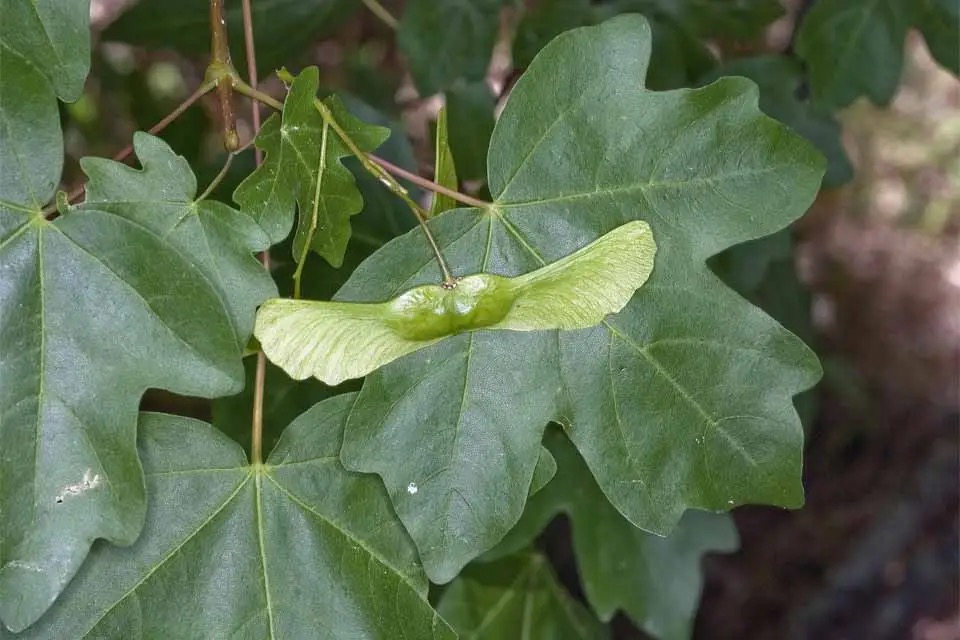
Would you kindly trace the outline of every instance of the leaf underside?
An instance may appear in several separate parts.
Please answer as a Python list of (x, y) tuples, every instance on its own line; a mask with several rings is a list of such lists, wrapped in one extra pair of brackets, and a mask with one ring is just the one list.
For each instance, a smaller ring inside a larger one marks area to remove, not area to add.
[[(429, 222), (448, 261), (460, 271), (516, 276), (544, 266), (634, 219), (649, 222), (658, 245), (654, 273), (621, 312), (593, 328), (576, 331), (500, 332), (479, 330), (448, 338), (373, 372), (365, 381), (346, 428), (342, 459), (348, 469), (381, 475), (400, 518), (418, 546), (427, 573), (434, 582), (448, 582), (471, 559), (495, 545), (519, 519), (530, 486), (545, 425), (551, 420), (561, 421), (609, 500), (633, 525), (664, 535), (689, 507), (718, 511), (753, 502), (795, 507), (803, 502), (800, 480), (802, 432), (790, 399), (819, 378), (819, 362), (801, 341), (721, 284), (705, 265), (706, 258), (730, 246), (777, 231), (804, 213), (816, 193), (823, 173), (823, 160), (805, 141), (759, 112), (755, 84), (731, 77), (699, 89), (653, 93), (642, 87), (652, 43), (648, 23), (639, 16), (621, 16), (598, 26), (578, 29), (559, 36), (538, 55), (511, 93), (495, 129), (487, 160), (494, 215), (475, 209), (455, 209)], [(341, 301), (383, 300), (435, 279), (438, 271), (422, 238), (415, 232), (392, 241), (360, 265), (335, 298)], [(420, 489), (414, 496), (405, 491), (411, 481)]]

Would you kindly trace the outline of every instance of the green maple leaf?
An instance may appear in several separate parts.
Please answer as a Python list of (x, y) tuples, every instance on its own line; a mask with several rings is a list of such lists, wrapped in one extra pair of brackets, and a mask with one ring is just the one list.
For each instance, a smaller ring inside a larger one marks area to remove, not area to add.
[(531, 544), (534, 539), (555, 516), (564, 512), (571, 520), (578, 573), (588, 601), (601, 620), (609, 622), (618, 610), (623, 610), (640, 627), (661, 640), (685, 640), (690, 637), (702, 586), (700, 561), (703, 554), (712, 551), (733, 552), (737, 547), (737, 533), (729, 515), (688, 511), (668, 538), (663, 538), (642, 531), (623, 518), (607, 500), (569, 440), (556, 430), (549, 430), (545, 439), (559, 467), (559, 473), (543, 490), (530, 499), (518, 524), (484, 560), (493, 559), (516, 552)]
[(919, 28), (924, 35), (929, 49), (938, 62), (956, 74), (960, 73), (960, 28), (960, 3), (955, 0), (865, 0), (858, 2), (843, 0), (823, 0), (816, 3), (804, 17), (796, 41), (796, 53), (807, 63), (814, 102), (828, 110), (844, 107), (863, 94), (875, 104), (886, 105), (892, 98), (900, 82), (906, 34), (911, 25)]
[(830, 114), (819, 111), (808, 102), (799, 98), (798, 94), (803, 81), (803, 72), (800, 63), (792, 57), (765, 55), (749, 58), (736, 59), (710, 72), (703, 83), (725, 76), (744, 76), (756, 82), (760, 90), (760, 108), (768, 115), (782, 122), (814, 144), (827, 159), (827, 169), (824, 179), (824, 187), (836, 187), (850, 180), (853, 174), (853, 169), (843, 147), (841, 126)]
[[(508, 276), (533, 271), (633, 219), (650, 223), (659, 247), (652, 276), (622, 312), (595, 328), (565, 332), (469, 332), (413, 353), (367, 377), (346, 429), (342, 458), (347, 468), (381, 475), (399, 516), (418, 546), (427, 574), (436, 582), (447, 582), (472, 558), (495, 545), (520, 518), (534, 472), (543, 429), (552, 418), (562, 423), (610, 502), (635, 526), (666, 535), (688, 507), (719, 511), (754, 501), (796, 508), (802, 503), (801, 469), (802, 431), (790, 398), (819, 379), (819, 362), (801, 341), (720, 283), (705, 265), (705, 259), (729, 246), (778, 231), (802, 214), (812, 201), (823, 174), (823, 159), (805, 141), (758, 111), (756, 86), (744, 79), (727, 78), (700, 89), (655, 93), (642, 88), (652, 39), (645, 19), (624, 15), (600, 25), (568, 32), (547, 45), (515, 87), (496, 126), (489, 154), (489, 184), (496, 201), (487, 209), (457, 209), (430, 221), (430, 228), (457, 273), (485, 272)], [(437, 278), (438, 269), (418, 231), (389, 242), (358, 268), (336, 298), (345, 301), (380, 301)]]
[[(265, 162), (240, 184), (233, 196), (243, 211), (259, 222), (275, 244), (289, 235), (297, 206), (300, 214), (293, 249), (294, 259), (300, 261), (305, 243), (334, 266), (341, 266), (350, 236), (350, 217), (362, 211), (363, 201), (352, 174), (339, 161), (351, 153), (337, 135), (325, 123), (315, 104), (320, 72), (316, 67), (309, 67), (296, 77), (290, 86), (281, 118), (275, 115), (268, 119), (257, 136), (257, 146), (267, 152)], [(363, 152), (373, 151), (389, 137), (389, 129), (365, 124), (351, 115), (337, 97), (331, 97), (324, 101), (340, 124)]]
[(168, 637), (217, 637), (227, 633), (240, 637), (418, 638), (452, 638), (456, 636), (425, 600), (427, 585), (413, 547), (376, 479), (345, 472), (337, 460), (343, 423), (355, 396), (349, 394), (323, 401), (292, 422), (265, 464), (249, 465), (240, 446), (204, 422), (161, 414), (142, 414), (139, 441), (150, 497), (145, 530), (133, 546), (126, 548), (98, 543), (82, 570), (47, 615), (22, 638)]
[[(244, 382), (240, 356), (250, 333), (255, 306), (276, 290), (251, 253), (266, 247), (269, 241), (255, 223), (224, 205), (210, 202), (193, 203), (196, 182), (186, 163), (158, 139), (138, 133), (134, 145), (145, 167), (141, 172), (108, 160), (86, 159), (80, 162), (90, 177), (87, 201), (52, 222), (45, 219), (38, 206), (53, 194), (48, 168), (14, 174), (0, 195), (0, 269), (4, 274), (0, 291), (0, 440), (0, 513), (0, 617), (9, 628), (19, 630), (36, 620), (54, 600), (80, 565), (94, 539), (104, 538), (118, 544), (132, 544), (141, 530), (145, 507), (143, 478), (134, 443), (138, 403), (146, 388), (164, 388), (181, 394), (208, 397), (236, 393)], [(60, 146), (34, 146), (35, 161), (59, 168)]]
[(445, 590), (438, 606), (438, 611), (462, 637), (477, 640), (496, 640), (518, 637), (531, 640), (600, 640), (610, 637), (609, 630), (601, 624), (559, 584), (546, 557), (534, 552), (509, 557), (493, 563), (468, 566), (459, 578)]
[[(36, 72), (42, 74), (50, 83), (57, 96), (66, 101), (76, 100), (81, 94), (90, 63), (89, 12), (89, 0), (0, 0), (0, 13), (3, 17), (0, 27), (0, 65), (7, 56), (18, 58), (20, 63), (25, 62)], [(23, 72), (10, 75), (3, 74), (4, 84), (17, 86), (25, 84)]]

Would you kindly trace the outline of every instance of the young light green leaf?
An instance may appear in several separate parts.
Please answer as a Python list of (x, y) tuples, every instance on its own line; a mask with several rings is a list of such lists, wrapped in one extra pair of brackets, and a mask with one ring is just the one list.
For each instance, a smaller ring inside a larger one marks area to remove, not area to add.
[(491, 58), (499, 27), (499, 11), (504, 0), (453, 0), (438, 3), (434, 0), (411, 0), (406, 5), (397, 37), (398, 45), (406, 57), (412, 76), (421, 95), (428, 96), (439, 92), (453, 85), (457, 80), (476, 81), (485, 77)]
[[(459, 208), (429, 222), (448, 262), (461, 269), (515, 276), (548, 264), (631, 220), (647, 220), (658, 243), (655, 271), (624, 309), (594, 328), (553, 333), (477, 331), (447, 339), (373, 372), (366, 380), (346, 429), (341, 458), (347, 468), (381, 475), (399, 516), (417, 544), (428, 575), (436, 582), (449, 581), (466, 562), (494, 546), (519, 519), (535, 468), (543, 428), (552, 418), (563, 422), (608, 499), (631, 523), (647, 531), (668, 534), (687, 507), (721, 511), (749, 501), (797, 507), (803, 500), (800, 479), (802, 432), (790, 399), (819, 378), (819, 363), (802, 342), (720, 283), (704, 262), (724, 248), (779, 231), (806, 210), (820, 186), (824, 160), (805, 141), (759, 111), (755, 84), (731, 77), (699, 89), (656, 93), (642, 88), (652, 40), (644, 18), (625, 16), (561, 35), (540, 53), (511, 93), (494, 133), (488, 160), (494, 212)], [(335, 299), (342, 301), (382, 300), (436, 279), (437, 267), (421, 237), (413, 232), (390, 243), (361, 264)], [(415, 496), (405, 490), (412, 481), (420, 488)]]
[[(290, 234), (295, 208), (299, 208), (299, 220), (293, 248), (294, 259), (300, 260), (304, 244), (310, 241), (310, 248), (336, 266), (340, 266), (350, 235), (350, 217), (362, 211), (363, 201), (352, 175), (339, 161), (351, 153), (332, 130), (324, 137), (325, 124), (315, 105), (320, 73), (316, 67), (308, 67), (294, 79), (285, 101), (282, 117), (272, 116), (264, 125), (257, 137), (257, 145), (267, 153), (265, 162), (237, 188), (234, 198), (243, 211), (259, 222), (275, 244)], [(324, 101), (340, 125), (364, 152), (374, 151), (389, 136), (389, 129), (364, 124), (351, 115), (334, 95)]]
[(499, 640), (503, 638), (522, 638), (532, 640), (598, 640), (610, 637), (609, 630), (595, 619), (584, 607), (573, 599), (557, 581), (547, 559), (540, 554), (528, 553), (510, 557), (494, 563), (471, 566), (445, 590), (438, 606), (438, 611), (462, 637), (477, 640)]
[[(81, 161), (90, 174), (88, 202), (49, 223), (34, 206), (53, 195), (45, 167), (39, 176), (0, 195), (19, 202), (20, 209), (0, 208), (4, 236), (0, 245), (0, 376), (0, 441), (0, 513), (0, 617), (9, 629), (19, 630), (37, 620), (77, 571), (94, 539), (103, 538), (117, 544), (132, 544), (141, 530), (145, 508), (143, 478), (134, 443), (138, 403), (146, 388), (162, 388), (186, 395), (209, 397), (238, 392), (242, 384), (241, 349), (248, 338), (256, 305), (274, 288), (251, 254), (268, 244), (257, 225), (221, 204), (192, 202), (196, 183), (186, 164), (159, 140), (141, 133), (134, 141), (145, 167), (141, 172), (106, 161)], [(41, 147), (35, 150), (41, 159), (55, 157)]]
[(703, 582), (699, 565), (702, 555), (708, 552), (733, 552), (738, 546), (736, 530), (729, 515), (688, 511), (667, 539), (652, 535), (637, 528), (616, 511), (599, 488), (577, 451), (561, 432), (550, 429), (544, 438), (559, 467), (559, 473), (544, 489), (530, 499), (518, 524), (497, 547), (482, 559), (492, 561), (526, 548), (551, 520), (563, 512), (571, 521), (578, 573), (588, 601), (601, 620), (608, 621), (621, 609), (640, 627), (660, 640), (686, 640), (690, 637)]
[(906, 35), (910, 26), (919, 26), (928, 40), (929, 47), (940, 63), (955, 73), (960, 73), (960, 31), (956, 28), (960, 17), (960, 4), (954, 0), (867, 0), (861, 2), (849, 2), (845, 0), (823, 0), (816, 3), (804, 17), (796, 41), (795, 51), (807, 64), (814, 103), (823, 108), (833, 110), (846, 106), (863, 94), (876, 105), (885, 105), (891, 100), (900, 81)]
[(383, 303), (354, 303), (277, 299), (267, 300), (257, 313), (255, 334), (268, 358), (297, 381), (312, 376), (330, 385), (361, 377), (394, 360), (450, 336), (483, 328), (522, 331), (586, 328), (597, 324), (610, 314), (617, 313), (647, 279), (653, 269), (656, 246), (647, 223), (636, 221), (623, 225), (577, 251), (531, 273), (513, 278), (484, 273), (462, 277), (452, 288), (445, 285), (422, 285)]
[[(448, 140), (447, 115), (447, 108), (442, 106), (437, 116), (435, 135), (435, 158), (434, 181), (438, 184), (454, 191), (458, 191), (458, 182), (455, 164)], [(438, 193), (434, 193), (432, 203), (429, 212), (429, 217), (434, 217), (457, 206), (457, 202), (448, 196)]]
[(830, 114), (817, 111), (809, 102), (798, 97), (798, 92), (804, 80), (802, 67), (796, 59), (785, 56), (764, 55), (750, 58), (736, 59), (716, 69), (700, 81), (703, 85), (725, 76), (744, 76), (756, 82), (760, 91), (760, 107), (763, 112), (787, 125), (814, 144), (827, 159), (827, 171), (824, 178), (824, 187), (836, 187), (850, 180), (854, 171), (843, 147), (841, 126)]
[(218, 637), (231, 630), (234, 636), (286, 638), (455, 638), (454, 634), (425, 600), (427, 584), (417, 561), (415, 549), (390, 507), (381, 484), (374, 478), (346, 472), (337, 461), (343, 423), (353, 401), (352, 393), (323, 401), (291, 423), (266, 463), (249, 466), (240, 447), (204, 422), (162, 414), (142, 414), (139, 441), (150, 497), (146, 526), (140, 538), (129, 549), (100, 543), (48, 615), (21, 637), (28, 638), (167, 637), (171, 636)]

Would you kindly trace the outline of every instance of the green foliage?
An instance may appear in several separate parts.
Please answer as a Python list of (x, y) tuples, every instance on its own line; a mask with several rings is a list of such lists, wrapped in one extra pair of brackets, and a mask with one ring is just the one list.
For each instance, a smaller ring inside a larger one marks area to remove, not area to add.
[[(801, 505), (802, 430), (792, 403), (819, 378), (819, 365), (810, 351), (787, 329), (810, 339), (809, 308), (793, 268), (788, 225), (805, 211), (821, 184), (837, 186), (852, 173), (830, 110), (861, 96), (889, 101), (900, 75), (904, 37), (909, 27), (921, 30), (934, 57), (958, 72), (957, 0), (821, 0), (805, 16), (792, 54), (737, 58), (782, 11), (777, 0), (545, 0), (521, 9), (502, 0), (408, 1), (395, 39), (421, 96), (442, 92), (446, 103), (436, 128), (435, 181), (453, 190), (462, 182), (492, 203), (456, 209), (455, 199), (435, 196), (427, 228), (457, 276), (454, 290), (438, 287), (439, 266), (405, 199), (423, 202), (423, 192), (349, 156), (375, 150), (392, 163), (418, 171), (412, 148), (397, 122), (321, 84), (316, 67), (291, 81), (282, 112), (268, 119), (256, 136), (267, 161), (257, 169), (245, 157), (212, 194), (229, 184), (241, 211), (205, 196), (197, 200), (197, 175), (164, 141), (142, 133), (133, 137), (140, 169), (90, 157), (81, 161), (87, 196), (78, 205), (55, 193), (65, 163), (57, 101), (80, 97), (90, 63), (89, 0), (0, 0), (0, 621), (26, 638), (208, 636), (477, 638), (605, 638), (618, 611), (661, 640), (689, 638), (702, 580), (698, 561), (707, 553), (737, 547), (731, 519), (723, 512), (746, 502), (793, 507)], [(258, 59), (263, 70), (289, 60), (359, 5), (355, 0), (253, 1)], [(104, 34), (104, 40), (204, 53), (210, 40), (207, 0), (139, 0)], [(255, 357), (243, 361), (259, 306), (258, 336), (266, 353), (297, 379), (311, 375), (332, 382), (370, 374), (338, 388), (297, 380), (267, 368), (261, 443), (273, 451), (264, 464), (243, 455), (252, 443)], [(546, 557), (529, 549), (546, 524), (562, 513), (569, 521), (585, 607), (560, 584)], [(504, 8), (517, 17), (513, 63), (523, 72), (494, 124), (495, 97), (485, 79)], [(137, 410), (148, 387), (212, 399), (212, 428), (207, 422)], [(238, 66), (243, 68), (240, 1), (227, 3), (227, 21)], [(309, 301), (276, 300), (290, 294), (293, 273)], [(398, 81), (366, 93), (388, 102)], [(427, 579), (448, 584), (430, 606)], [(188, 145), (196, 156), (206, 152), (198, 127)], [(273, 245), (270, 272), (253, 256)]]
[[(291, 58), (305, 50), (311, 42), (335, 31), (337, 27), (359, 5), (355, 0), (256, 0), (251, 2), (258, 66), (263, 73), (283, 64), (291, 62)], [(209, 0), (139, 0), (107, 29), (103, 36), (106, 41), (115, 41), (156, 49), (174, 49), (188, 55), (205, 55), (209, 53), (210, 29)], [(241, 1), (225, 1), (225, 17), (227, 24), (232, 56), (238, 68), (246, 68)]]
[(462, 637), (478, 640), (494, 640), (517, 637), (533, 640), (573, 639), (588, 640), (601, 640), (609, 637), (609, 631), (602, 625), (580, 604), (573, 600), (557, 581), (546, 558), (538, 554), (529, 553), (508, 558), (495, 563), (470, 567), (446, 589), (438, 607), (440, 613)]
[(727, 515), (688, 511), (668, 538), (661, 538), (636, 528), (611, 506), (569, 440), (556, 430), (550, 430), (545, 439), (560, 468), (557, 476), (529, 501), (520, 522), (484, 560), (495, 559), (523, 549), (559, 512), (567, 515), (572, 523), (574, 552), (586, 597), (601, 620), (609, 621), (618, 609), (625, 611), (637, 625), (661, 640), (689, 639), (702, 582), (699, 565), (702, 554), (709, 551), (731, 552), (737, 549), (737, 535), (731, 519)]
[(485, 81), (459, 83), (446, 91), (446, 107), (449, 124), (449, 142), (460, 180), (486, 180), (487, 151), (494, 127), (494, 97)]
[[(251, 255), (269, 244), (265, 235), (251, 220), (222, 204), (193, 201), (197, 185), (188, 165), (157, 138), (138, 133), (133, 144), (144, 167), (141, 172), (106, 160), (86, 159), (82, 164), (89, 177), (87, 202), (51, 223), (28, 208), (52, 196), (52, 191), (32, 191), (33, 201), (24, 198), (33, 185), (2, 194), (3, 200), (21, 198), (22, 211), (3, 206), (2, 268), (5, 274), (0, 305), (0, 352), (17, 356), (3, 359), (2, 433), (3, 449), (0, 502), (4, 515), (0, 529), (3, 568), (0, 574), (0, 616), (8, 627), (19, 630), (36, 620), (55, 599), (82, 562), (92, 541), (100, 537), (125, 546), (138, 538), (145, 507), (143, 478), (135, 448), (137, 402), (148, 387), (164, 388), (181, 394), (208, 397), (237, 393), (242, 385), (241, 351), (249, 336), (254, 308), (276, 289)], [(37, 153), (51, 157), (60, 150), (36, 148)]]
[(878, 105), (886, 105), (892, 98), (899, 83), (903, 64), (904, 43), (907, 31), (912, 26), (921, 30), (933, 55), (943, 65), (955, 73), (960, 73), (960, 28), (960, 3), (955, 0), (866, 0), (862, 2), (849, 2), (845, 0), (819, 0), (805, 16), (796, 43), (797, 54), (806, 61), (809, 69), (811, 89), (815, 103), (824, 108), (833, 109), (846, 106), (862, 94)]
[(850, 180), (853, 170), (842, 143), (840, 125), (831, 115), (818, 110), (808, 102), (799, 97), (803, 80), (801, 65), (794, 59), (784, 56), (758, 56), (733, 61), (723, 65), (711, 72), (703, 81), (708, 82), (724, 76), (744, 76), (757, 83), (760, 93), (760, 108), (768, 115), (782, 122), (814, 144), (827, 159), (827, 167), (823, 187), (836, 187)]
[[(570, 434), (606, 494), (633, 524), (652, 532), (668, 533), (686, 508), (725, 509), (750, 501), (796, 506), (803, 501), (799, 479), (802, 433), (789, 399), (820, 376), (817, 361), (798, 340), (716, 281), (702, 262), (720, 249), (782, 228), (807, 208), (821, 180), (822, 159), (800, 139), (758, 112), (753, 84), (730, 78), (696, 91), (653, 93), (640, 88), (650, 50), (650, 30), (643, 18), (625, 16), (596, 27), (567, 32), (545, 48), (514, 90), (497, 124), (489, 154), (490, 187), (496, 199), (490, 212), (457, 209), (430, 224), (447, 259), (461, 270), (516, 275), (550, 262), (631, 219), (644, 218), (652, 225), (659, 248), (653, 276), (622, 312), (595, 329), (551, 335), (539, 332), (504, 335), (481, 331), (450, 338), (373, 373), (366, 381), (347, 427), (342, 457), (347, 468), (381, 475), (403, 522), (417, 544), (428, 575), (436, 582), (450, 581), (467, 561), (493, 546), (520, 517), (545, 423), (554, 418), (571, 425)], [(384, 299), (436, 277), (436, 267), (418, 235), (411, 233), (385, 246), (359, 267), (337, 297), (342, 300)], [(408, 452), (405, 465), (396, 465), (398, 451)], [(728, 387), (751, 390), (730, 397)]]
[[(452, 152), (450, 148), (446, 108), (441, 108), (438, 114), (435, 128), (434, 139), (435, 150), (434, 157), (434, 183), (457, 192), (458, 188), (457, 174)], [(450, 197), (437, 193), (432, 196), (431, 206), (429, 210), (429, 216), (433, 217), (456, 207), (458, 203)]]
[(427, 586), (411, 543), (391, 510), (381, 485), (375, 479), (345, 472), (337, 460), (343, 423), (353, 401), (352, 394), (326, 400), (293, 421), (265, 465), (248, 465), (239, 446), (206, 424), (195, 420), (160, 414), (142, 415), (139, 440), (150, 500), (144, 532), (129, 549), (99, 543), (82, 570), (50, 613), (23, 638), (48, 638), (150, 637), (182, 636), (213, 637), (229, 630), (246, 637), (299, 637), (454, 638), (454, 634), (425, 601)]
[(443, 2), (432, 0), (408, 0), (397, 37), (398, 44), (405, 56), (414, 80), (422, 96), (428, 96), (452, 86), (458, 81), (478, 81), (485, 77), (497, 35), (499, 23), (499, 9), (505, 0), (447, 0)]
[[(293, 257), (300, 262), (305, 243), (334, 266), (340, 266), (350, 235), (349, 217), (361, 212), (363, 202), (352, 175), (339, 161), (350, 153), (343, 142), (326, 124), (315, 104), (320, 72), (316, 67), (309, 67), (296, 77), (290, 87), (281, 117), (273, 116), (265, 123), (257, 137), (257, 145), (267, 153), (266, 160), (235, 191), (234, 200), (267, 231), (274, 243), (286, 237), (293, 222), (295, 206), (299, 208), (298, 225), (293, 244)], [(368, 125), (351, 116), (338, 98), (332, 96), (324, 102), (362, 151), (374, 151), (390, 134), (385, 128)]]

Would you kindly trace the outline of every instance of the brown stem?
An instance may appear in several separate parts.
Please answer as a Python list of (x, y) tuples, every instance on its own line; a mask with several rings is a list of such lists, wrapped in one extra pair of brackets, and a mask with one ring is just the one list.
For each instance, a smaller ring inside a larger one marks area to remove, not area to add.
[(367, 154), (370, 159), (391, 173), (408, 180), (413, 183), (423, 188), (446, 196), (461, 203), (480, 208), (487, 208), (491, 206), (491, 203), (473, 197), (448, 188), (420, 176), (395, 165), (384, 159), (372, 154)]
[[(261, 349), (257, 355), (253, 394), (253, 401), (251, 431), (251, 462), (256, 465), (262, 463), (263, 415), (266, 370), (266, 357)], [(244, 41), (250, 89), (256, 92), (257, 81), (255, 44), (253, 26), (251, 0), (242, 0), (242, 12), (244, 36)], [(251, 101), (251, 116), (255, 134), (259, 131), (260, 123), (259, 107), (257, 101)], [(259, 256), (261, 262), (266, 270), (270, 272), (270, 255), (268, 250), (262, 252)], [(259, 149), (255, 149), (255, 162), (258, 167), (262, 161), (262, 155)], [(235, 81), (233, 86), (240, 86), (244, 83)]]
[(376, 0), (362, 0), (363, 4), (378, 18), (391, 29), (395, 31), (399, 29), (399, 22), (387, 9)]
[[(242, 0), (242, 9), (244, 29), (244, 40), (247, 62), (247, 69), (250, 86), (255, 89), (258, 85), (258, 79), (255, 55), (255, 44), (253, 28), (251, 0)], [(261, 122), (259, 104), (255, 101), (251, 101), (251, 119), (254, 132), (259, 132)], [(259, 148), (255, 148), (255, 162), (258, 167), (262, 162), (262, 152)]]
[[(227, 30), (223, 10), (224, 0), (210, 0), (211, 44), (211, 68), (232, 69), (232, 63), (229, 48)], [(236, 128), (236, 119), (233, 107), (233, 83), (229, 75), (221, 73), (216, 84), (217, 93), (219, 101), (224, 145), (227, 151), (235, 151), (239, 146), (239, 138)]]
[[(147, 131), (150, 135), (155, 135), (164, 129), (204, 95), (213, 89), (215, 82), (206, 81), (172, 111)], [(115, 154), (112, 159), (117, 162), (122, 162), (132, 154), (133, 148), (132, 142)], [(72, 203), (84, 194), (86, 185), (82, 184), (67, 194), (67, 202)], [(42, 211), (48, 218), (57, 211), (55, 204), (51, 204)]]

